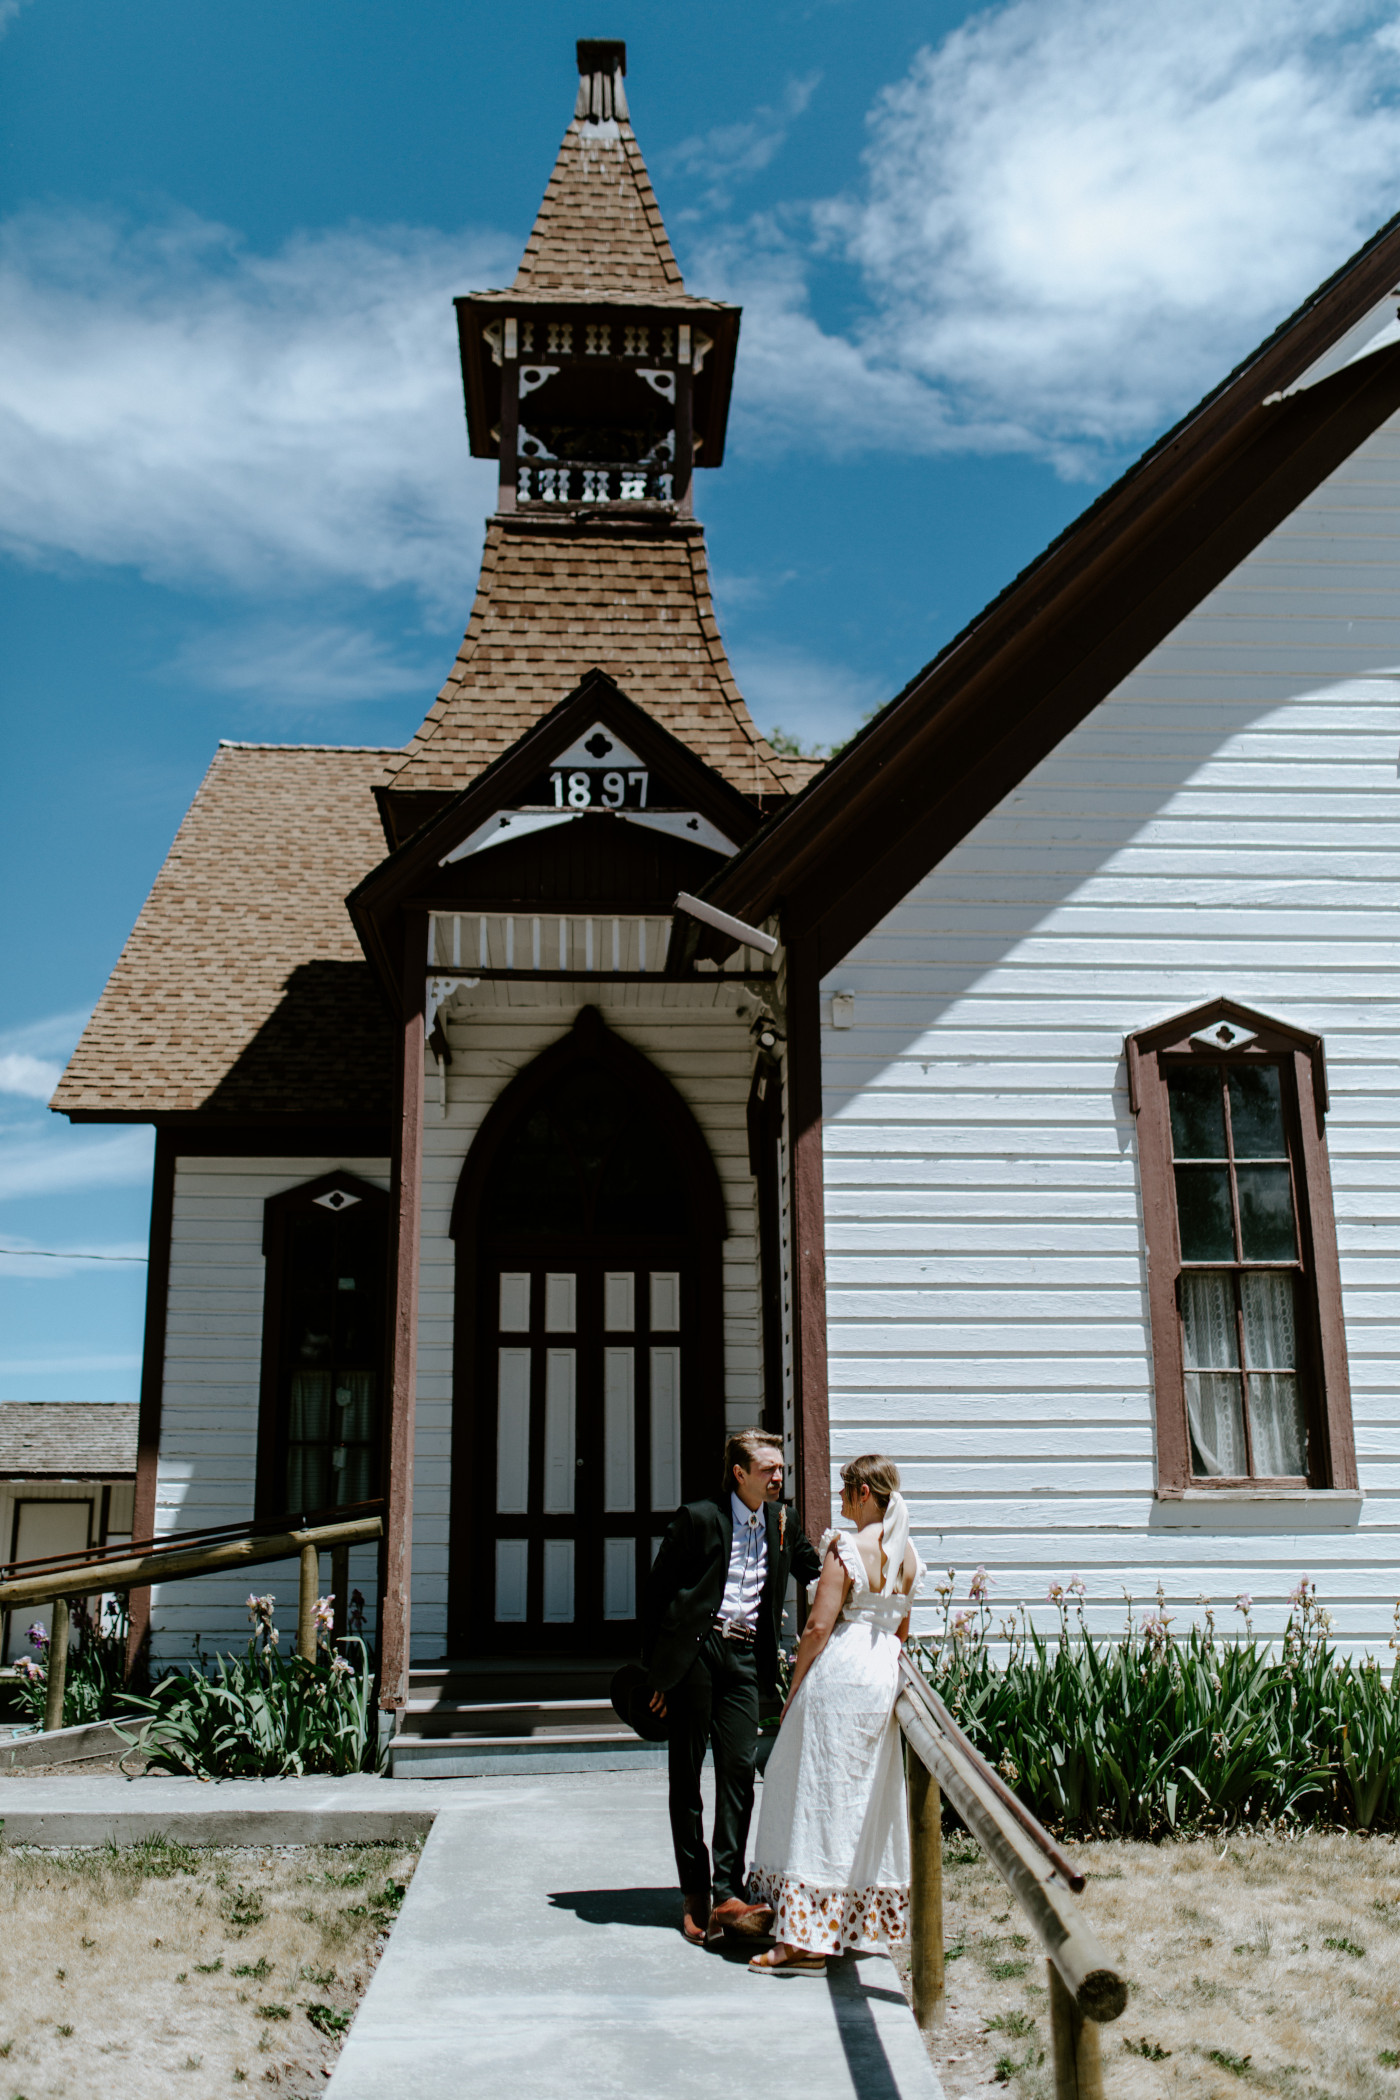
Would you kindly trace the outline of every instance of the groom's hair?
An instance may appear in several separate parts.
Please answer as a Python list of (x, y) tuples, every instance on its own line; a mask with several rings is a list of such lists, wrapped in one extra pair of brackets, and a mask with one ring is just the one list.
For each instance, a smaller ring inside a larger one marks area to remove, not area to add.
[(726, 1489), (733, 1488), (733, 1468), (737, 1465), (747, 1472), (761, 1452), (774, 1451), (780, 1458), (784, 1455), (781, 1437), (777, 1434), (759, 1429), (747, 1429), (730, 1435), (726, 1441), (724, 1457), (724, 1478)]

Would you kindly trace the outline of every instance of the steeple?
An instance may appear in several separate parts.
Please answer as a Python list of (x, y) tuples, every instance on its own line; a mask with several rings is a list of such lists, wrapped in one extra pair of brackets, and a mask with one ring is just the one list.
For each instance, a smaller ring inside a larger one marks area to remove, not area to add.
[(489, 524), (475, 605), (456, 664), (416, 736), (388, 766), (381, 802), (391, 839), (403, 839), (428, 813), (425, 800), (459, 791), (597, 667), (744, 795), (767, 809), (804, 783), (816, 764), (781, 756), (762, 738), (738, 691), (715, 620), (702, 527), (691, 514), (690, 469), (721, 464), (740, 313), (686, 292), (627, 113), (623, 43), (580, 42), (576, 106), (513, 284), (456, 301), (472, 452), (500, 460), (499, 508)]
[(740, 310), (687, 294), (627, 112), (625, 44), (608, 41), (579, 42), (577, 103), (513, 284), (505, 290), (473, 294), (456, 302), (472, 452), (500, 460), (499, 508), (622, 505), (689, 510), (691, 468), (721, 464)]

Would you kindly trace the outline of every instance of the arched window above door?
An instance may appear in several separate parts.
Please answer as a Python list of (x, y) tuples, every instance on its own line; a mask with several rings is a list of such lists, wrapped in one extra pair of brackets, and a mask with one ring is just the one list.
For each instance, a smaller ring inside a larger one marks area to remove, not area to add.
[(505, 1235), (688, 1235), (692, 1226), (687, 1178), (672, 1136), (646, 1099), (628, 1087), (617, 1071), (591, 1061), (562, 1076), (501, 1148), (486, 1184), (484, 1200), (491, 1231)]

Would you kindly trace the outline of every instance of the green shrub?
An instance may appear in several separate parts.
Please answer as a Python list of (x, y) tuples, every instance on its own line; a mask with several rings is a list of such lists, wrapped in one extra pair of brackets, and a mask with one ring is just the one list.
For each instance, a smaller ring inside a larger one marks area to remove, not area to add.
[(1151, 1837), (1168, 1830), (1248, 1823), (1335, 1823), (1362, 1829), (1400, 1829), (1400, 1680), (1387, 1681), (1375, 1661), (1338, 1659), (1315, 1588), (1305, 1576), (1292, 1594), (1292, 1612), (1279, 1647), (1254, 1637), (1248, 1596), (1238, 1600), (1242, 1629), (1235, 1637), (1217, 1636), (1212, 1608), (1182, 1636), (1174, 1635), (1159, 1585), (1157, 1609), (1129, 1622), (1122, 1638), (1094, 1638), (1085, 1627), (1082, 1581), (1050, 1588), (1060, 1615), (1059, 1633), (1046, 1639), (1021, 1611), (992, 1634), (985, 1571), (973, 1578), (970, 1609), (952, 1612), (954, 1571), (938, 1587), (944, 1622), (941, 1636), (911, 1644), (911, 1653), (967, 1734), (1041, 1820), (1064, 1833)]
[[(71, 1726), (115, 1717), (126, 1709), (125, 1666), (128, 1627), (127, 1602), (124, 1595), (108, 1601), (104, 1608), (95, 1601), (91, 1613), (80, 1604), (73, 1612), (72, 1626), (77, 1638), (69, 1654), (64, 1691), (63, 1726)], [(24, 1720), (37, 1727), (44, 1723), (47, 1698), (49, 1637), (41, 1622), (35, 1621), (27, 1635), (35, 1654), (17, 1663), (16, 1690)]]
[[(126, 1717), (144, 1720), (139, 1734), (132, 1734), (154, 1769), (203, 1777), (271, 1777), (308, 1774), (342, 1775), (374, 1767), (373, 1677), (365, 1642), (353, 1636), (341, 1645), (358, 1650), (358, 1665), (320, 1639), (315, 1660), (278, 1654), (272, 1596), (248, 1599), (254, 1629), (245, 1657), (202, 1658), (196, 1671), (171, 1673), (157, 1682), (146, 1699), (127, 1696)], [(329, 1620), (328, 1600), (322, 1600), (317, 1619), (323, 1635)]]

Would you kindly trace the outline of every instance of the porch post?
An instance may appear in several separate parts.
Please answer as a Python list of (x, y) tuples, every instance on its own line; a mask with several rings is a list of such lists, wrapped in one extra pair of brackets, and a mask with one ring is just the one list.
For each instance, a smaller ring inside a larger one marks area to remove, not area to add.
[(831, 1522), (830, 1451), (827, 1381), (821, 1059), (819, 976), (814, 942), (804, 941), (789, 947), (787, 960), (788, 1084), (794, 1304), (793, 1328), (796, 1459), (800, 1519), (809, 1536), (820, 1537)]
[[(154, 1537), (161, 1427), (176, 1154), (175, 1134), (156, 1128), (141, 1382), (139, 1395), (137, 1460), (132, 1525), (133, 1543)], [(128, 1594), (129, 1628), (125, 1668), (128, 1682), (147, 1638), (150, 1624), (150, 1587), (143, 1587)]]
[(398, 1052), (398, 1119), (395, 1132), (392, 1190), (392, 1319), (389, 1429), (387, 1443), (387, 1506), (380, 1639), (380, 1708), (398, 1710), (408, 1697), (413, 1475), (425, 1037), (427, 915), (412, 911), (402, 916), (401, 1022)]

